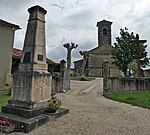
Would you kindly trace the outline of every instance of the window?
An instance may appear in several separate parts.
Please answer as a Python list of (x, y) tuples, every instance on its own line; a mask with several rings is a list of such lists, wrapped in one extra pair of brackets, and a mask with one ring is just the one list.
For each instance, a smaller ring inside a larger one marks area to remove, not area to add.
[(107, 29), (105, 27), (103, 30), (103, 35), (107, 35)]

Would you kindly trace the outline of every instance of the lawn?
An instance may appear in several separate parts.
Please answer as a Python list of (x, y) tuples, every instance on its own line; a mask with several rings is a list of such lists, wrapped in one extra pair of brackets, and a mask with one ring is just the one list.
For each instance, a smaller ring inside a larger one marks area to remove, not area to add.
[(7, 104), (7, 102), (10, 98), (10, 91), (8, 90), (4, 90), (6, 91), (0, 91), (0, 110), (2, 106), (6, 104)]
[(136, 106), (144, 107), (145, 108), (149, 108), (150, 110), (150, 92), (129, 92), (125, 93), (109, 93), (104, 95), (105, 97), (113, 100), (126, 103)]
[(71, 80), (78, 80), (79, 79), (78, 76), (71, 76)]

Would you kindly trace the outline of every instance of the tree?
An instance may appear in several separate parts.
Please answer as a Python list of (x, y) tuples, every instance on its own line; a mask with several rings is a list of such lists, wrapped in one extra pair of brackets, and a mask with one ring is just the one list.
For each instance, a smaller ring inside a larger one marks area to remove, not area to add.
[(128, 67), (130, 72), (132, 76), (136, 77), (138, 69), (138, 66), (136, 58), (135, 60), (134, 60), (128, 64)]
[[(137, 53), (138, 48), (136, 47), (138, 47), (135, 41), (135, 37), (133, 32), (129, 33), (127, 28), (123, 29), (120, 29), (120, 37), (118, 37), (116, 38), (116, 42), (112, 48), (112, 58), (114, 59), (113, 64), (119, 68), (124, 74), (125, 76), (127, 75), (128, 65), (134, 61), (136, 59), (137, 61), (138, 54), (137, 56), (138, 51)], [(147, 45), (144, 45), (144, 43), (138, 42), (141, 44), (139, 44), (140, 54), (139, 53), (141, 67), (146, 67), (149, 63), (149, 57), (148, 59), (146, 49)]]

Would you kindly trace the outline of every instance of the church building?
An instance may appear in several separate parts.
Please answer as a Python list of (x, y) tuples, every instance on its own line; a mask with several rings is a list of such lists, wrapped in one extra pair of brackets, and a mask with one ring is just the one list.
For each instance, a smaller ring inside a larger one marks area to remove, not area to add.
[[(111, 28), (112, 22), (104, 20), (97, 22), (98, 32), (98, 47), (92, 49), (88, 51), (88, 59), (86, 65), (85, 71), (85, 75), (89, 76), (102, 77), (103, 77), (102, 70), (103, 70), (102, 65), (103, 62), (108, 62), (109, 64), (109, 76), (114, 77), (120, 76), (121, 72), (112, 64), (113, 61), (111, 57), (112, 57), (111, 54), (112, 45), (111, 40)], [(81, 60), (75, 61), (74, 64), (75, 72), (77, 75), (81, 75), (82, 71), (82, 67), (83, 59)]]

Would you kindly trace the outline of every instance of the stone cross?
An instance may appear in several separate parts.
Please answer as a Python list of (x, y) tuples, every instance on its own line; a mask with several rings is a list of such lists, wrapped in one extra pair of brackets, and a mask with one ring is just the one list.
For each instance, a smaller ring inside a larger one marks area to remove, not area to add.
[(137, 53), (136, 51), (137, 58), (138, 70), (138, 77), (141, 77), (141, 69), (140, 56), (140, 44), (143, 44), (147, 42), (147, 40), (139, 40), (139, 36), (140, 35), (136, 34), (135, 40), (131, 40), (131, 42), (134, 42), (137, 47), (137, 51), (136, 49)]
[(107, 85), (109, 74), (109, 65), (107, 61), (105, 62), (103, 62), (102, 65), (103, 79), (103, 94), (105, 94), (108, 90), (108, 83)]
[(79, 51), (80, 55), (83, 56), (82, 70), (82, 76), (85, 76), (86, 65), (87, 65), (89, 55), (88, 51)]
[(65, 80), (66, 84), (64, 86), (66, 87), (63, 89), (68, 90), (70, 90), (70, 73), (71, 59), (71, 53), (72, 49), (75, 49), (79, 46), (77, 44), (73, 43), (69, 44), (71, 43), (67, 43), (63, 45), (66, 49), (67, 47), (67, 67), (64, 78), (65, 78), (66, 82)]

